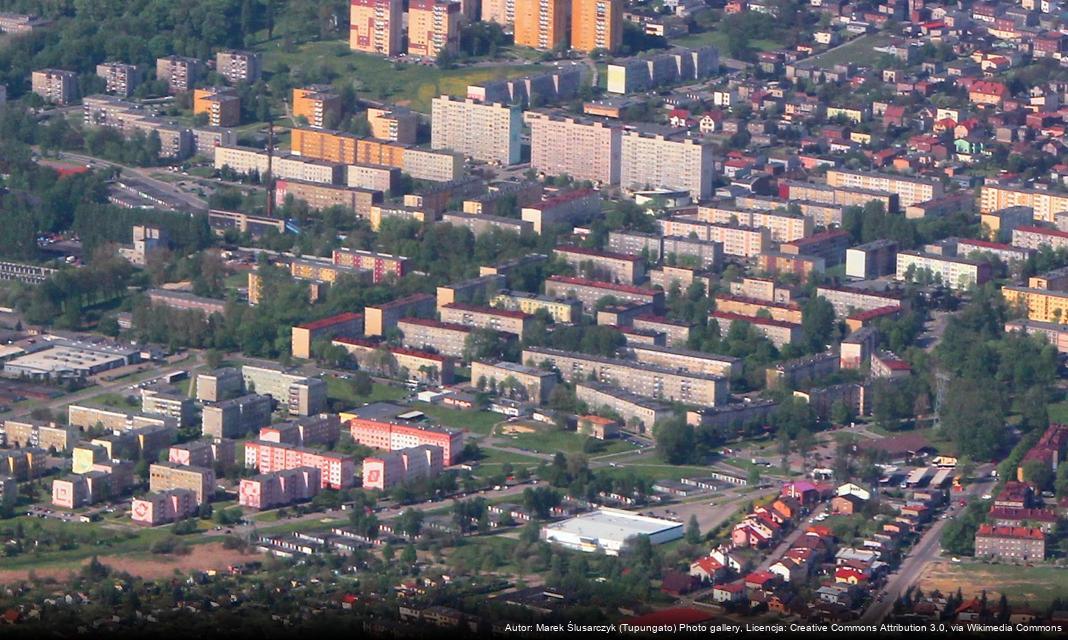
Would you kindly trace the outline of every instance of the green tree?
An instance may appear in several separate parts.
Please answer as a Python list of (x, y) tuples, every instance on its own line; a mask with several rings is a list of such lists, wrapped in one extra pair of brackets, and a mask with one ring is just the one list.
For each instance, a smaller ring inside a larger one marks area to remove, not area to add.
[(685, 536), (687, 542), (695, 545), (700, 543), (702, 539), (699, 524), (695, 515), (691, 515), (686, 529)]
[(695, 434), (693, 426), (686, 423), (683, 418), (674, 417), (662, 421), (656, 425), (653, 430), (658, 454), (664, 461), (676, 465), (685, 464), (693, 461), (695, 457)]

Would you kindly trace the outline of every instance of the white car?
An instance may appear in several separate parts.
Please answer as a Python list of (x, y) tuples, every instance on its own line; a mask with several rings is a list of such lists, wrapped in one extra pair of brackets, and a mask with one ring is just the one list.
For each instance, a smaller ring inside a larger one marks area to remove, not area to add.
[(988, 493), (983, 495), (982, 495), (981, 499), (984, 500), (990, 500), (992, 497), (992, 495)]

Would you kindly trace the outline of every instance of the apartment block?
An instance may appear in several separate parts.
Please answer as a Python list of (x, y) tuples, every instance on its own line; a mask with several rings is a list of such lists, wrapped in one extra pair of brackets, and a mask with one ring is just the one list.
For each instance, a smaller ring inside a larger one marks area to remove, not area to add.
[(486, 193), (481, 194), (465, 199), (463, 203), (463, 213), (475, 215), (496, 215), (502, 202), (510, 201), (520, 208), (540, 201), (544, 191), (542, 184), (535, 180), (524, 180), (519, 182), (499, 181), (489, 183)]
[(890, 307), (902, 307), (901, 298), (883, 293), (856, 288), (842, 288), (826, 286), (819, 286), (816, 290), (816, 295), (828, 301), (833, 307), (837, 316), (846, 317), (858, 311), (868, 311)]
[(534, 232), (539, 234), (552, 225), (572, 225), (586, 222), (600, 214), (602, 205), (602, 200), (600, 192), (590, 189), (575, 189), (547, 197), (539, 202), (529, 204), (520, 208), (521, 219), (532, 224)]
[(1012, 246), (1024, 249), (1039, 250), (1042, 246), (1047, 246), (1051, 249), (1056, 250), (1068, 247), (1068, 232), (1046, 227), (1020, 226), (1012, 229)]
[(494, 22), (503, 26), (513, 26), (515, 22), (515, 6), (516, 0), (483, 0), (481, 8), (481, 20), (488, 22)]
[(624, 4), (622, 0), (572, 0), (571, 49), (586, 53), (597, 49), (613, 52), (617, 50), (622, 43), (623, 21), (623, 10)]
[(741, 209), (777, 210), (785, 209), (790, 205), (795, 206), (803, 216), (811, 219), (814, 225), (826, 227), (841, 226), (844, 206), (838, 204), (772, 197), (752, 194), (737, 195), (734, 200), (736, 206)]
[(802, 307), (797, 302), (773, 302), (757, 298), (752, 298), (730, 294), (715, 294), (716, 310), (743, 315), (767, 315), (771, 318), (776, 320), (793, 323), (802, 323)]
[(339, 335), (346, 336), (358, 336), (364, 333), (364, 319), (362, 314), (347, 312), (338, 315), (294, 326), (291, 332), (291, 351), (293, 356), (306, 359), (312, 357), (312, 343), (319, 340), (327, 340)]
[(167, 491), (173, 489), (187, 489), (194, 493), (195, 501), (198, 506), (206, 502), (210, 502), (215, 493), (215, 476), (213, 470), (205, 467), (185, 466), (167, 462), (152, 464), (149, 469), (149, 481), (150, 491), (154, 492)]
[(388, 490), (396, 485), (434, 477), (444, 469), (443, 453), (440, 447), (428, 445), (421, 445), (387, 453), (368, 457), (363, 460), (362, 476), (364, 489)]
[[(333, 207), (341, 207), (352, 211), (356, 218), (369, 219), (371, 208), (375, 205), (383, 202), (383, 190), (358, 186), (336, 186), (293, 179), (275, 180), (275, 204), (280, 207), (284, 205), (288, 197), (307, 203), (310, 209), (317, 210)], [(346, 175), (352, 175), (351, 168), (356, 165), (351, 165), (346, 168)], [(390, 173), (397, 170), (391, 169), (386, 172), (388, 182)]]
[(250, 393), (210, 404), (205, 404), (202, 410), (202, 434), (217, 438), (239, 438), (271, 423), (273, 400), (269, 395)]
[(718, 407), (687, 411), (687, 423), (695, 427), (709, 427), (730, 428), (739, 430), (748, 425), (759, 424), (765, 424), (769, 417), (778, 405), (774, 400), (747, 399), (743, 402), (733, 403)]
[(265, 175), (269, 169), (269, 160), (267, 154), (262, 150), (243, 147), (221, 147), (214, 148), (213, 167), (220, 170), (228, 167), (236, 173), (241, 174), (250, 174), (254, 172), (259, 175)]
[(936, 180), (910, 177), (879, 173), (831, 169), (826, 173), (826, 181), (827, 185), (835, 188), (844, 187), (883, 191), (897, 194), (899, 207), (907, 207), (917, 203), (931, 200), (944, 196), (944, 188), (942, 183)]
[(555, 323), (572, 324), (579, 321), (582, 311), (582, 303), (576, 300), (561, 299), (529, 292), (502, 290), (493, 297), (489, 304), (495, 307), (519, 311), (533, 315), (542, 308), (548, 313)]
[(514, 0), (514, 23), (515, 45), (544, 50), (550, 50), (567, 43), (571, 26), (572, 0)]
[(485, 214), (481, 215), (459, 212), (447, 212), (441, 215), (440, 223), (470, 230), (473, 235), (478, 236), (497, 230), (509, 232), (518, 235), (534, 232), (534, 227), (532, 223), (515, 219)]
[(448, 149), (480, 161), (509, 165), (518, 163), (520, 159), (522, 112), (518, 107), (492, 103), (483, 103), (470, 99), (460, 100), (443, 95), (433, 99), (432, 104), (431, 149)]
[(343, 348), (353, 357), (360, 369), (376, 375), (428, 384), (441, 385), (453, 383), (455, 367), (453, 357), (415, 349), (393, 346), (370, 339), (350, 337), (339, 337), (332, 341), (333, 345)]
[(84, 429), (100, 426), (106, 430), (121, 431), (147, 426), (160, 426), (175, 427), (173, 418), (161, 416), (150, 416), (138, 414), (131, 414), (110, 409), (83, 405), (72, 404), (68, 406), (68, 424), (73, 427)]
[(438, 286), (436, 292), (436, 304), (439, 309), (443, 306), (452, 303), (464, 303), (485, 304), (507, 283), (504, 275), (490, 274), (454, 283)]
[(279, 424), (262, 427), (259, 431), (259, 441), (281, 443), (301, 447), (316, 445), (330, 446), (338, 441), (340, 434), (340, 421), (338, 415), (324, 413), (310, 416)]
[(718, 323), (721, 335), (727, 335), (733, 323), (742, 322), (751, 325), (753, 329), (767, 337), (778, 349), (788, 344), (794, 344), (800, 340), (802, 333), (800, 324), (753, 316), (721, 311), (715, 311), (710, 314), (710, 318)]
[(23, 481), (41, 477), (45, 471), (46, 461), (49, 454), (46, 450), (35, 447), (28, 447), (15, 450), (5, 451), (0, 450), (0, 475), (10, 476), (19, 481)]
[(805, 238), (801, 238), (780, 245), (779, 252), (784, 254), (814, 256), (823, 259), (825, 266), (830, 267), (840, 264), (845, 261), (845, 253), (852, 241), (849, 233), (839, 230), (828, 230)]
[(714, 151), (712, 146), (698, 139), (670, 137), (657, 133), (647, 133), (640, 130), (628, 130), (623, 133), (621, 147), (620, 183), (623, 188), (631, 190), (646, 190), (654, 188), (663, 188), (687, 190), (695, 200), (711, 197), (714, 175)]
[(350, 0), (350, 30), (349, 43), (350, 49), (391, 57), (401, 53), (402, 47), (403, 8), (401, 0)]
[(682, 348), (687, 345), (693, 328), (687, 323), (679, 322), (663, 316), (645, 314), (634, 318), (631, 325), (634, 329), (652, 331), (663, 334), (665, 337), (666, 347)]
[(296, 156), (283, 155), (275, 157), (271, 169), (273, 175), (278, 178), (299, 180), (309, 182), (330, 185), (341, 185), (346, 178), (347, 168), (343, 165), (320, 160), (308, 159)]
[(55, 69), (43, 69), (33, 71), (31, 75), (31, 86), (33, 93), (37, 94), (47, 103), (63, 106), (71, 104), (77, 98), (77, 73), (70, 71)]
[(716, 280), (716, 276), (706, 271), (676, 266), (664, 265), (657, 269), (651, 269), (648, 273), (650, 279), (649, 286), (658, 287), (665, 291), (670, 291), (673, 287), (678, 286), (680, 291), (684, 292), (691, 286), (698, 285), (706, 292), (710, 291), (713, 284)]
[(182, 291), (177, 291), (162, 289), (150, 289), (145, 294), (152, 305), (165, 307), (179, 311), (194, 311), (207, 316), (215, 314), (221, 315), (225, 314), (226, 301), (217, 299), (198, 296)]
[(30, 421), (8, 419), (3, 422), (4, 441), (7, 447), (22, 448), (39, 448), (47, 451), (64, 452), (72, 449), (79, 439), (78, 429), (52, 423), (47, 424)]
[(851, 206), (863, 206), (873, 201), (883, 204), (884, 210), (890, 213), (896, 213), (900, 211), (901, 207), (898, 194), (883, 190), (845, 186), (831, 186), (827, 184), (811, 183), (785, 180), (779, 182), (779, 197), (794, 202), (801, 202), (828, 205), (836, 205), (840, 207)]
[(197, 399), (203, 402), (215, 402), (235, 397), (241, 394), (243, 387), (243, 381), (239, 370), (235, 368), (225, 367), (206, 373), (198, 373), (196, 381), (196, 393)]
[(519, 337), (523, 336), (534, 317), (521, 311), (513, 311), (491, 307), (460, 303), (450, 303), (439, 307), (439, 314), (442, 322), (496, 331), (515, 335)]
[(191, 90), (203, 72), (203, 65), (199, 59), (173, 55), (171, 56), (158, 58), (156, 62), (156, 78), (167, 83), (172, 94)]
[(208, 118), (208, 125), (215, 127), (232, 127), (240, 124), (240, 99), (235, 89), (226, 87), (194, 88), (193, 112), (195, 115), (206, 114)]
[(668, 369), (714, 375), (729, 379), (742, 375), (743, 361), (736, 357), (696, 351), (678, 347), (671, 347), (648, 344), (628, 344), (624, 351), (638, 362), (655, 365)]
[(986, 214), (1012, 207), (1026, 207), (1031, 209), (1034, 221), (1038, 222), (1055, 223), (1057, 213), (1068, 211), (1068, 194), (1042, 190), (1011, 187), (996, 185), (984, 185), (979, 192), (980, 213)]
[(545, 280), (546, 295), (559, 298), (575, 299), (581, 302), (585, 310), (591, 314), (600, 300), (607, 297), (613, 298), (618, 302), (629, 302), (643, 304), (651, 304), (655, 310), (663, 309), (664, 293), (654, 289), (630, 285), (617, 284), (567, 276), (551, 276)]
[(672, 407), (664, 403), (626, 391), (618, 387), (593, 381), (582, 381), (575, 384), (576, 399), (585, 402), (591, 412), (604, 412), (606, 409), (619, 415), (626, 426), (631, 427), (639, 433), (649, 433), (655, 424), (675, 415)]
[(389, 451), (397, 451), (408, 448), (426, 445), (441, 448), (445, 465), (452, 465), (458, 462), (463, 448), (464, 435), (462, 431), (434, 426), (411, 423), (352, 417), (348, 423), (352, 437), (355, 442), (374, 448)]
[[(691, 266), (706, 270), (722, 266), (724, 262), (724, 244), (718, 241), (702, 240), (676, 236), (665, 236), (661, 239), (662, 247), (662, 258), (668, 265)], [(750, 239), (760, 237), (746, 234), (725, 234), (734, 239)]]
[(446, 0), (412, 0), (409, 5), (408, 18), (408, 55), (436, 59), (442, 51), (454, 54), (459, 50), (460, 29), (462, 17), (460, 3)]
[(579, 119), (571, 116), (531, 111), (524, 113), (524, 120), (530, 128), (531, 154), (531, 167), (543, 174), (554, 176), (566, 174), (577, 180), (586, 180), (603, 185), (619, 184), (622, 155), (622, 127), (594, 120)]
[(788, 242), (813, 235), (813, 223), (811, 219), (800, 214), (795, 214), (783, 211), (749, 210), (720, 206), (699, 206), (697, 213), (697, 219), (712, 223), (743, 226), (768, 229), (773, 242)]
[(846, 276), (863, 279), (873, 279), (896, 272), (896, 262), (897, 244), (894, 240), (881, 239), (847, 249), (846, 254)]
[[(481, 383), (479, 388), (483, 386), (496, 388), (499, 395), (506, 395), (513, 399), (541, 404), (547, 402), (551, 392), (557, 383), (556, 373), (546, 370), (506, 361), (473, 361), (471, 365), (471, 379), (473, 384)], [(506, 387), (509, 391), (507, 394), (503, 391)]]
[(314, 86), (302, 88), (294, 88), (292, 92), (293, 119), (303, 117), (310, 127), (322, 129), (331, 127), (340, 119), (341, 107), (341, 97), (329, 87)]
[(593, 376), (596, 380), (642, 396), (697, 405), (714, 406), (725, 402), (729, 392), (729, 384), (726, 378), (716, 375), (692, 372), (684, 372), (644, 363), (568, 352), (540, 347), (530, 347), (523, 350), (522, 361), (530, 365), (542, 366), (546, 362), (560, 372), (564, 380), (570, 382), (585, 381)]
[(316, 468), (320, 473), (320, 488), (346, 489), (354, 485), (355, 465), (352, 457), (338, 453), (298, 447), (279, 443), (261, 441), (246, 442), (245, 451), (245, 467), (256, 468), (262, 473), (270, 473), (306, 467)]
[(185, 466), (207, 467), (212, 468), (217, 464), (229, 465), (235, 461), (236, 444), (233, 439), (215, 438), (211, 440), (196, 440), (171, 446), (168, 451), (168, 462)]
[(838, 371), (840, 366), (840, 360), (838, 354), (828, 352), (781, 362), (767, 368), (765, 372), (767, 388), (796, 388), (808, 382), (829, 376)]
[(98, 64), (96, 68), (96, 75), (105, 80), (105, 91), (110, 94), (114, 94), (125, 98), (130, 96), (143, 80), (143, 75), (140, 68), (135, 65), (113, 62)]
[(921, 272), (927, 272), (950, 288), (962, 290), (985, 283), (992, 278), (992, 270), (990, 264), (986, 262), (910, 251), (905, 251), (897, 253), (897, 268), (895, 276), (898, 280), (908, 280), (917, 278)]
[(305, 466), (262, 474), (249, 478), (241, 479), (238, 492), (240, 506), (261, 510), (285, 506), (310, 499), (317, 495), (322, 485), (321, 472), (319, 468)]
[(730, 294), (736, 296), (769, 302), (788, 304), (793, 302), (793, 293), (790, 288), (780, 286), (772, 279), (746, 277), (741, 280), (730, 282)]
[(156, 526), (178, 521), (194, 516), (198, 511), (198, 504), (195, 493), (191, 490), (178, 488), (170, 490), (150, 493), (144, 496), (133, 498), (131, 506), (131, 517), (133, 522), (150, 526)]
[(1026, 561), (1044, 560), (1046, 554), (1045, 535), (1040, 528), (1016, 527), (1005, 527), (981, 524), (974, 540), (976, 558), (996, 558)]
[(276, 402), (286, 407), (291, 415), (307, 416), (320, 413), (326, 406), (326, 393), (325, 384), (321, 379), (307, 377), (299, 373), (291, 373), (278, 369), (243, 365), (242, 372), (245, 389), (256, 393), (270, 395)]
[(569, 265), (577, 272), (590, 279), (626, 284), (637, 284), (645, 279), (644, 261), (639, 255), (635, 255), (593, 250), (578, 246), (558, 246), (553, 250), (553, 254)]
[(656, 54), (645, 57), (636, 57), (614, 60), (607, 66), (607, 91), (611, 93), (622, 94), (646, 91), (669, 84), (706, 80), (719, 70), (719, 50), (712, 46), (693, 49), (676, 49), (669, 53)]
[(172, 418), (175, 422), (175, 426), (180, 429), (188, 426), (192, 423), (195, 412), (195, 407), (193, 399), (175, 388), (171, 387), (158, 386), (141, 389), (142, 413), (149, 415), (158, 415)]
[(587, 71), (584, 66), (564, 63), (546, 71), (508, 79), (491, 80), (467, 86), (466, 97), (488, 102), (498, 102), (506, 104), (517, 104), (528, 108), (531, 104), (550, 105), (577, 98), (584, 84)]
[(662, 236), (657, 233), (646, 233), (634, 231), (609, 231), (607, 249), (618, 253), (642, 256), (653, 262), (658, 261), (662, 254)]
[(428, 350), (442, 355), (460, 359), (464, 358), (464, 351), (467, 338), (472, 333), (472, 328), (461, 324), (442, 322), (432, 319), (408, 317), (398, 320), (395, 326), (403, 335), (403, 344), (414, 349), (422, 351)]
[(842, 340), (839, 349), (840, 369), (859, 369), (867, 363), (877, 347), (879, 332), (871, 326), (855, 330)]
[[(751, 258), (770, 248), (771, 238), (769, 229), (709, 223), (701, 220), (692, 215), (680, 215), (658, 220), (662, 236), (722, 243), (723, 254)], [(668, 254), (665, 248), (664, 255)]]
[(405, 144), (414, 144), (417, 138), (418, 116), (409, 109), (402, 107), (391, 107), (387, 108), (367, 108), (367, 116), (372, 138)]
[(378, 305), (369, 305), (365, 307), (365, 335), (370, 336), (381, 336), (388, 330), (397, 326), (398, 322), (401, 318), (416, 317), (430, 317), (436, 312), (436, 300), (435, 296), (428, 294), (416, 294)]
[(959, 257), (973, 257), (980, 260), (988, 256), (996, 258), (1005, 264), (1025, 261), (1034, 253), (1034, 249), (1018, 248), (1010, 245), (978, 239), (970, 239), (962, 238), (956, 240), (956, 252)]
[(223, 76), (232, 84), (245, 83), (254, 83), (260, 78), (262, 71), (262, 60), (260, 54), (255, 52), (242, 50), (223, 50), (216, 53), (216, 72)]

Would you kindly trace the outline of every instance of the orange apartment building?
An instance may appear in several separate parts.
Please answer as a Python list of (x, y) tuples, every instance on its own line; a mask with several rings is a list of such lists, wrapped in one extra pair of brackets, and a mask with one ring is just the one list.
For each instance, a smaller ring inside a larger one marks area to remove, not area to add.
[(193, 111), (195, 115), (208, 114), (208, 125), (216, 127), (231, 127), (240, 124), (240, 99), (234, 89), (222, 87), (211, 87), (194, 90), (194, 96)]
[(350, 9), (350, 49), (387, 56), (395, 56), (401, 52), (403, 9), (401, 0), (351, 0)]
[(307, 121), (309, 126), (316, 128), (326, 128), (333, 125), (340, 119), (341, 107), (341, 100), (339, 95), (335, 93), (328, 87), (293, 88), (293, 118), (304, 117)]
[(367, 418), (354, 417), (348, 421), (353, 441), (359, 444), (389, 451), (396, 451), (413, 447), (428, 445), (442, 448), (444, 464), (449, 465), (456, 464), (462, 452), (464, 436), (463, 431), (434, 426), (381, 421)]
[(462, 17), (460, 3), (443, 0), (411, 0), (408, 15), (408, 44), (407, 53), (411, 56), (420, 56), (436, 59), (442, 50), (452, 54), (459, 49), (460, 25)]
[(515, 0), (515, 21), (514, 30), (515, 44), (542, 50), (550, 50), (562, 45), (566, 45), (569, 34), (571, 21), (571, 0)]
[(616, 51), (622, 43), (623, 21), (623, 0), (573, 0), (572, 5), (571, 48), (583, 52), (588, 52), (598, 49)]

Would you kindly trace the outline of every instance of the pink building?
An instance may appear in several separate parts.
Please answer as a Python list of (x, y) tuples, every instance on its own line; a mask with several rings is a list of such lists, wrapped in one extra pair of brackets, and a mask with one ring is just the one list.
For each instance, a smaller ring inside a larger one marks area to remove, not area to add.
[(295, 447), (290, 445), (261, 441), (247, 443), (245, 447), (245, 467), (256, 467), (262, 474), (308, 466), (317, 468), (321, 473), (320, 484), (322, 488), (344, 489), (354, 485), (355, 465), (353, 457), (335, 453)]
[(322, 482), (320, 469), (313, 467), (301, 467), (264, 474), (254, 477), (241, 480), (239, 490), (239, 505), (261, 510), (283, 506), (314, 497), (319, 491)]
[(443, 451), (439, 446), (423, 445), (400, 450), (379, 456), (365, 458), (363, 462), (363, 488), (387, 490), (397, 484), (401, 484), (420, 479), (434, 477), (444, 469)]
[(357, 443), (374, 448), (395, 451), (425, 445), (430, 445), (442, 448), (445, 464), (449, 465), (457, 463), (463, 448), (463, 432), (435, 426), (425, 426), (387, 422), (364, 418), (352, 418), (348, 423), (353, 440)]
[(164, 524), (189, 517), (195, 514), (198, 508), (196, 494), (190, 489), (171, 489), (166, 491), (151, 493), (139, 498), (134, 498), (132, 502), (132, 520), (137, 523), (153, 526)]

